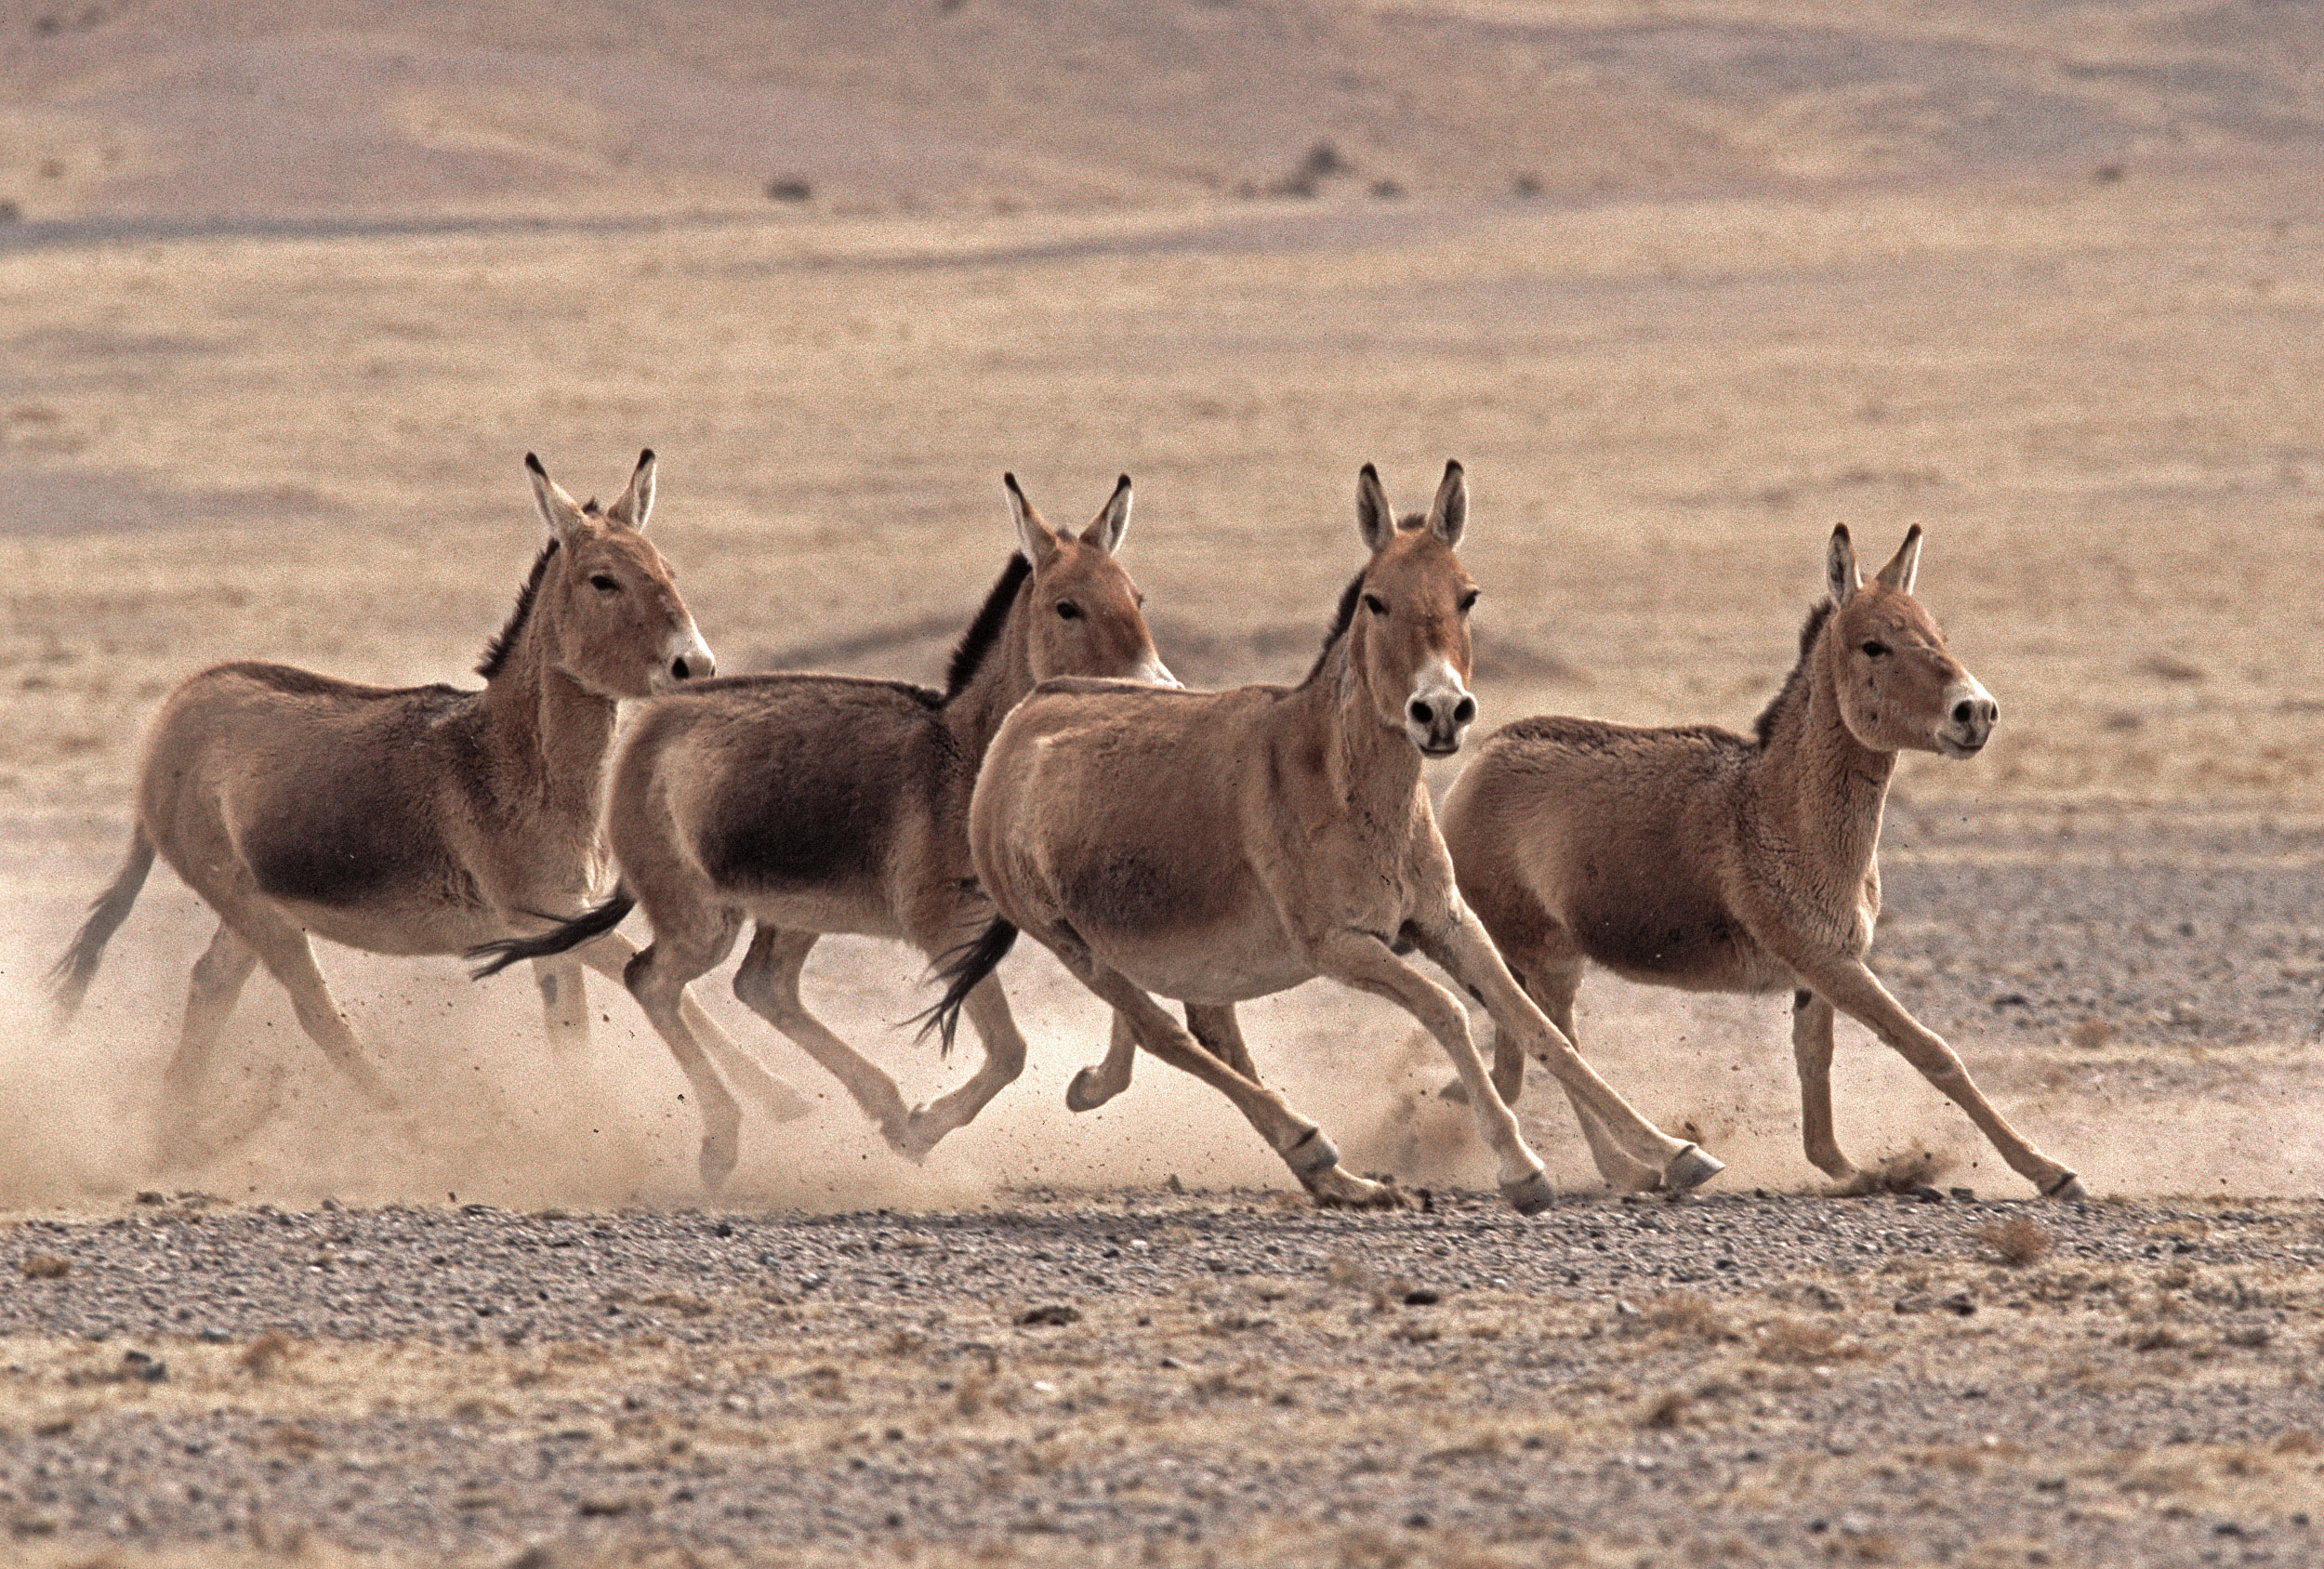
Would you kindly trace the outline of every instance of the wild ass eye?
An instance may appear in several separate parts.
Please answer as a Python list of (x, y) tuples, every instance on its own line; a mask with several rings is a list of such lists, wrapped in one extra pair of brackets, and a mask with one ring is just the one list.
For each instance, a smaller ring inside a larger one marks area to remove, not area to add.
[(1876, 658), (1886, 654), (1890, 652), (1884, 644), (1877, 640), (1868, 640), (1861, 645), (1862, 651), (1866, 655)]
[(603, 574), (592, 574), (589, 581), (592, 587), (601, 593), (610, 594), (617, 591), (621, 586), (614, 578)]
[(1369, 593), (1362, 595), (1363, 603), (1367, 610), (1377, 615), (1385, 616), (1388, 613), (1388, 608), (1384, 601), (1378, 597)]
[(1083, 613), (1077, 604), (1068, 600), (1057, 602), (1056, 611), (1061, 618), (1069, 621), (1080, 618)]

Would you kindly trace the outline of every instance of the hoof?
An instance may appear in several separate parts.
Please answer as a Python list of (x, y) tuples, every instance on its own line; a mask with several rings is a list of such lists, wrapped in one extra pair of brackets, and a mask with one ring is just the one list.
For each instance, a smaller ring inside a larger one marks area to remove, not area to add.
[(1672, 1193), (1689, 1192), (1723, 1170), (1723, 1163), (1710, 1155), (1697, 1145), (1689, 1143), (1675, 1155), (1664, 1171), (1660, 1185), (1661, 1191)]
[(1319, 1127), (1314, 1127), (1283, 1154), (1292, 1172), (1305, 1181), (1335, 1167), (1340, 1158), (1336, 1147)]
[(2070, 1171), (2064, 1174), (2052, 1185), (2042, 1190), (2043, 1196), (2058, 1202), (2088, 1202), (2092, 1196), (2077, 1174)]
[(1120, 1090), (1104, 1087), (1095, 1068), (1086, 1067), (1076, 1072), (1066, 1089), (1065, 1100), (1069, 1111), (1078, 1114), (1096, 1109), (1114, 1098)]
[(1358, 1177), (1332, 1168), (1302, 1180), (1318, 1208), (1374, 1210), (1394, 1210), (1411, 1206), (1415, 1200), (1394, 1186)]
[(719, 1192), (733, 1169), (737, 1161), (737, 1140), (733, 1135), (721, 1138), (706, 1137), (699, 1154), (698, 1169), (706, 1189), (712, 1193)]
[(1545, 1172), (1538, 1172), (1513, 1182), (1504, 1182), (1499, 1186), (1503, 1195), (1521, 1215), (1531, 1216), (1540, 1213), (1552, 1206), (1555, 1197), (1554, 1190)]
[(883, 1127), (883, 1134), (894, 1151), (916, 1165), (921, 1164), (948, 1129), (932, 1129), (928, 1115), (928, 1109), (925, 1104), (915, 1107), (909, 1114), (899, 1121)]
[(1445, 1101), (1459, 1103), (1466, 1103), (1469, 1098), (1465, 1084), (1457, 1078), (1445, 1085), (1437, 1093), (1438, 1098)]

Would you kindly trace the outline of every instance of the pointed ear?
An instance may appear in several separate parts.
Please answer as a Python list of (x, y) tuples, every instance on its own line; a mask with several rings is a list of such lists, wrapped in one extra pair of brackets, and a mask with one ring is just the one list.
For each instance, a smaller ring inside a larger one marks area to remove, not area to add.
[(1835, 606), (1844, 606), (1861, 586), (1851, 540), (1845, 524), (1836, 525), (1829, 543), (1827, 566), (1829, 589)]
[(1131, 509), (1131, 482), (1129, 475), (1122, 474), (1114, 493), (1081, 535), (1082, 542), (1099, 548), (1110, 555), (1116, 551), (1126, 532)]
[(1395, 518), (1374, 466), (1368, 462), (1360, 469), (1357, 500), (1357, 518), (1360, 534), (1367, 547), (1376, 554), (1389, 543), (1396, 531)]
[(649, 448), (641, 452), (638, 464), (624, 493), (606, 511), (606, 516), (635, 530), (644, 530), (654, 501), (656, 459), (654, 451)]
[(561, 541), (570, 545), (584, 526), (585, 519), (583, 509), (567, 492), (549, 479), (536, 455), (528, 452), (525, 461), (538, 509), (549, 529)]
[(1465, 527), (1467, 502), (1464, 469), (1457, 460), (1449, 460), (1426, 521), (1426, 527), (1448, 547), (1458, 547)]
[(1876, 581), (1884, 586), (1906, 594), (1911, 594), (1917, 574), (1922, 534), (1920, 525), (1914, 524), (1908, 530), (1905, 539), (1897, 553), (1877, 574)]
[(1058, 547), (1059, 539), (1024, 497), (1012, 472), (1004, 475), (1004, 484), (1012, 519), (1018, 534), (1020, 550), (1037, 570)]

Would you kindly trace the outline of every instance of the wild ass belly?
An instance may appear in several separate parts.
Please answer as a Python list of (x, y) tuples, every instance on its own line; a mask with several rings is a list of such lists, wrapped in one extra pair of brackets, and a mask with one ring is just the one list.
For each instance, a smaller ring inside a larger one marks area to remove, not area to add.
[(1248, 871), (1194, 864), (1159, 848), (1119, 842), (1103, 847), (1062, 877), (1054, 891), (1064, 920), (1102, 960), (1150, 993), (1183, 1002), (1233, 1004), (1285, 990), (1313, 977), (1315, 970)]
[(1723, 902), (1692, 889), (1663, 887), (1602, 890), (1605, 896), (1589, 897), (1596, 890), (1587, 890), (1560, 915), (1576, 943), (1591, 962), (1636, 982), (1707, 992), (1755, 994), (1787, 990), (1797, 984), (1789, 969), (1776, 958)]

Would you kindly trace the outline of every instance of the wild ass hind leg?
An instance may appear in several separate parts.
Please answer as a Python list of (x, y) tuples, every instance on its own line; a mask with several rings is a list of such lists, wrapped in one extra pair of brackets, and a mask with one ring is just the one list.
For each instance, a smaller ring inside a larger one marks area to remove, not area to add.
[(1318, 1204), (1327, 1207), (1394, 1208), (1408, 1202), (1395, 1189), (1340, 1170), (1337, 1148), (1318, 1126), (1288, 1106), (1277, 1093), (1247, 1078), (1208, 1051), (1133, 982), (1104, 965), (1085, 948), (1076, 952), (1070, 947), (1059, 951), (1084, 983), (1115, 1009), (1143, 1048), (1170, 1065), (1187, 1073), (1226, 1095), (1279, 1155)]
[(1512, 1111), (1494, 1088), (1469, 1030), (1467, 1010), (1457, 997), (1398, 958), (1385, 943), (1371, 933), (1340, 929), (1314, 943), (1310, 956), (1323, 974), (1402, 1006), (1436, 1037), (1460, 1077), (1481, 1136), (1499, 1158), (1498, 1181), (1505, 1198), (1522, 1214), (1536, 1215), (1554, 1202), (1554, 1194), (1538, 1156), (1525, 1144)]
[(1860, 1022), (1913, 1065), (1931, 1084), (1955, 1101), (2013, 1169), (2034, 1183), (2043, 1196), (2070, 1202), (2088, 1198), (2087, 1190), (2073, 1171), (2040, 1152), (2007, 1122), (1976, 1087), (1956, 1053), (1944, 1039), (1914, 1020), (1859, 960), (1837, 960), (1820, 965), (1791, 963), (1804, 982), (1839, 1010)]
[(229, 914), (221, 910), (221, 920), (232, 923), (238, 937), (255, 950), (258, 960), (288, 992), (300, 1025), (331, 1061), (378, 1111), (393, 1112), (399, 1105), (364, 1058), (359, 1042), (317, 966), (307, 932), (266, 904), (255, 903)]
[(1831, 1092), (1830, 1067), (1834, 1052), (1834, 1009), (1830, 1002), (1812, 990), (1802, 987), (1794, 992), (1792, 1028), (1793, 1051), (1801, 1088), (1803, 1146), (1807, 1159), (1835, 1182), (1834, 1193), (1854, 1196), (1873, 1191), (1879, 1185), (1878, 1176), (1856, 1167), (1837, 1145)]
[[(714, 1063), (735, 1088), (758, 1104), (759, 1109), (778, 1123), (796, 1121), (812, 1113), (813, 1105), (790, 1084), (772, 1073), (733, 1040), (705, 1009), (689, 987), (682, 995), (680, 1014)], [(574, 954), (587, 967), (626, 986), (627, 966), (640, 950), (629, 939), (614, 931), (575, 949)]]
[(1022, 1075), (1027, 1046), (1012, 1017), (997, 975), (988, 975), (964, 998), (964, 1008), (979, 1037), (984, 1057), (976, 1073), (965, 1083), (933, 1101), (912, 1108), (899, 1150), (918, 1161), (947, 1134), (970, 1123), (997, 1093)]
[(199, 1133), (209, 1059), (244, 984), (258, 961), (257, 951), (221, 920), (208, 947), (192, 969), (179, 1042), (164, 1075), (155, 1117), (154, 1161), (159, 1169), (196, 1166), (207, 1148)]
[[(1560, 1082), (1601, 1175), (1614, 1192), (1650, 1192), (1660, 1185), (1663, 1173), (1653, 1166), (1636, 1159), (1619, 1145), (1609, 1127), (1571, 1084)], [(1578, 1054), (1578, 1036), (1575, 1026), (1573, 1008), (1582, 967), (1576, 963), (1570, 973), (1552, 972), (1547, 985), (1527, 975), (1525, 989)]]
[(535, 980), (543, 1000), (546, 1032), (553, 1050), (562, 1055), (585, 1050), (589, 1043), (588, 1007), (585, 985), (583, 961), (570, 954), (533, 961)]
[(909, 1114), (892, 1078), (849, 1046), (805, 1008), (799, 993), (803, 966), (821, 935), (815, 932), (784, 930), (760, 922), (732, 985), (736, 997), (797, 1045), (835, 1077), (893, 1149), (916, 1160), (926, 1152), (913, 1150), (908, 1135)]
[(739, 935), (740, 918), (724, 913), (679, 934), (657, 928), (654, 942), (637, 954), (626, 967), (625, 984), (666, 1042), (696, 1095), (704, 1129), (697, 1165), (706, 1188), (716, 1193), (737, 1164), (740, 1109), (685, 1018), (683, 1007), (688, 983), (723, 960)]
[(1632, 1160), (1657, 1168), (1660, 1191), (1679, 1193), (1696, 1188), (1723, 1168), (1723, 1165), (1693, 1143), (1668, 1136), (1634, 1110), (1582, 1059), (1571, 1041), (1517, 984), (1476, 916), (1462, 906), (1448, 930), (1434, 933), (1410, 928), (1421, 949), (1480, 998), (1502, 1036), (1514, 1036), (1521, 1050), (1530, 1038), (1533, 1051), (1565, 1089), (1578, 1110), (1584, 1108), (1596, 1118), (1601, 1133)]
[(1081, 1067), (1068, 1084), (1065, 1098), (1068, 1110), (1077, 1114), (1096, 1109), (1126, 1090), (1131, 1081), (1137, 1038), (1125, 1017), (1117, 1010), (1111, 1015), (1107, 1053), (1099, 1064)]

